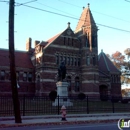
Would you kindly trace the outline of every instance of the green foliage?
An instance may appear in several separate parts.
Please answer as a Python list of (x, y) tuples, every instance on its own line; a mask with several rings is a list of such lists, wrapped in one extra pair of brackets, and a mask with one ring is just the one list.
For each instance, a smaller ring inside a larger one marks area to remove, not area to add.
[(82, 100), (86, 98), (86, 95), (83, 93), (79, 93), (78, 96), (79, 99)]
[(125, 55), (124, 56), (121, 52), (117, 51), (114, 53), (110, 55), (108, 54), (106, 54), (107, 56), (113, 63), (121, 72), (121, 81), (122, 85), (123, 83), (127, 84), (125, 83), (129, 84), (130, 82), (130, 48), (127, 48), (124, 52)]
[(50, 92), (49, 95), (50, 100), (55, 101), (55, 100), (57, 96), (57, 92), (54, 90)]

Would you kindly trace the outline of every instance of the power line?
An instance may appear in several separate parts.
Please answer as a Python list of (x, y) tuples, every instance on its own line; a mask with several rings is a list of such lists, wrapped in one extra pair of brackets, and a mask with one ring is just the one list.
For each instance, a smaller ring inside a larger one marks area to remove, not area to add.
[[(68, 13), (64, 11), (62, 11), (53, 7), (47, 5), (39, 2), (35, 2), (41, 5), (43, 5), (49, 8), (62, 12), (66, 14), (72, 15), (75, 16), (75, 15)], [(77, 17), (77, 16), (76, 15), (76, 17)]]
[(129, 0), (125, 0), (126, 2), (130, 2)]
[(38, 1), (36, 0), (33, 0), (23, 3), (20, 4), (16, 3), (17, 5), (14, 6), (19, 6), (24, 5), (30, 3)]
[(61, 0), (58, 1), (71, 5), (76, 7), (81, 8), (81, 7), (74, 4), (69, 3)]
[(106, 14), (105, 14), (92, 10), (94, 12), (105, 16), (113, 18), (119, 20), (130, 23), (130, 21), (125, 20), (120, 18), (117, 18), (117, 17)]
[[(23, 6), (31, 8), (37, 10), (49, 13), (61, 16), (71, 18), (76, 20), (80, 20), (84, 21), (84, 20), (74, 17), (62, 14), (50, 11), (42, 9), (35, 7), (23, 4)], [(126, 30), (113, 27), (110, 26), (97, 23), (95, 24), (108, 28), (116, 30), (125, 32), (130, 33), (130, 31)], [(16, 3), (19, 4), (21, 3)], [(0, 2), (1, 2), (1, 1), (0, 0)], [(6, 0), (6, 2), (7, 2), (7, 1)]]
[[(117, 17), (106, 14), (101, 13), (93, 10), (91, 10), (91, 11), (102, 15), (116, 19), (126, 22), (129, 22), (130, 24), (130, 21), (125, 20), (120, 18), (117, 18)], [(80, 6), (78, 6), (74, 4), (71, 4), (71, 3), (60, 0), (59, 0), (60, 2), (74, 6), (79, 8), (83, 8)], [(130, 1), (126, 0), (124, 1), (130, 2)]]
[[(80, 20), (85, 21), (81, 19), (79, 19), (75, 17), (70, 16), (58, 13), (46, 10), (35, 7), (27, 5), (22, 5), (33, 9), (34, 9), (45, 12), (57, 15), (70, 18), (77, 20)], [(120, 31), (122, 31), (130, 33), (130, 31), (117, 28), (106, 25), (101, 24), (97, 23), (96, 24), (98, 25), (112, 29)]]

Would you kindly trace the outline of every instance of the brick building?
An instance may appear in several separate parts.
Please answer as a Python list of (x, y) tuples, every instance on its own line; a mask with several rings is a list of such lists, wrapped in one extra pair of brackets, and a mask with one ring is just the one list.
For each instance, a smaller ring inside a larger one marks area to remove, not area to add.
[[(120, 96), (121, 94), (120, 72), (112, 63), (107, 57), (103, 51), (98, 55), (98, 34), (97, 36), (98, 29), (95, 22), (89, 7), (84, 8), (76, 28), (74, 32), (72, 30), (69, 22), (67, 28), (60, 33), (51, 38), (47, 41), (35, 41), (34, 49), (31, 47), (33, 39), (29, 38), (26, 43), (26, 52), (20, 51), (15, 51), (16, 61), (16, 67), (19, 87), (19, 94), (25, 93), (27, 94), (44, 95), (48, 95), (49, 91), (56, 90), (57, 73), (57, 69), (61, 61), (63, 60), (65, 61), (67, 70), (66, 79), (69, 84), (68, 89), (70, 95), (75, 95), (81, 92), (85, 93), (87, 95), (93, 95), (97, 96), (108, 95), (116, 95)], [(0, 57), (0, 61), (4, 61), (0, 63), (1, 76), (0, 85), (0, 93), (7, 93), (11, 91), (9, 76), (9, 67), (8, 50), (2, 49), (0, 51), (1, 56)]]

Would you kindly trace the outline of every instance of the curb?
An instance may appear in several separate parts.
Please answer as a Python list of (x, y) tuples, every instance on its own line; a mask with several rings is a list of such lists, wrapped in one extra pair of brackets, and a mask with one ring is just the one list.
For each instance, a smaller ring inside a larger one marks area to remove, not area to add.
[[(130, 114), (129, 113), (123, 114), (119, 114), (115, 113), (112, 115), (108, 114), (94, 115), (88, 115), (90, 114), (86, 115), (69, 115), (68, 113), (67, 118), (70, 118), (77, 117), (75, 118), (80, 117), (101, 117), (99, 116), (104, 117), (108, 116), (109, 117), (114, 115), (117, 116), (130, 116)], [(33, 117), (29, 116), (31, 117), (27, 116), (29, 117), (24, 116), (23, 115), (22, 120), (29, 119), (45, 119), (54, 118), (52, 119), (57, 118), (61, 118), (61, 115), (58, 115), (54, 116), (56, 115), (52, 116), (51, 115), (49, 116), (39, 116), (41, 117), (37, 116), (31, 116)], [(12, 120), (16, 120), (15, 119), (14, 117), (0, 117), (0, 121)]]
[(50, 122), (36, 123), (22, 124), (0, 124), (0, 128), (16, 127), (20, 127), (31, 126), (38, 126), (36, 125), (40, 126), (44, 126), (47, 125), (45, 126), (50, 125), (68, 125), (79, 124), (83, 124), (98, 123), (107, 123), (116, 122), (120, 119), (108, 119), (106, 120), (96, 120), (82, 121), (67, 121), (61, 122), (63, 121), (57, 122)]

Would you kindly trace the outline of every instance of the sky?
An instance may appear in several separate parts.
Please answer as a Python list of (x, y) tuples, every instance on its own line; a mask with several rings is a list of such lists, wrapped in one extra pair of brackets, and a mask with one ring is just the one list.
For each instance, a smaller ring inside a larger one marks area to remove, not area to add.
[[(28, 6), (20, 5), (16, 4), (15, 9), (15, 25), (14, 23), (15, 31), (15, 49), (18, 50), (26, 50), (26, 41), (30, 36), (32, 39), (32, 47), (34, 47), (34, 41), (37, 40), (42, 41), (46, 41), (57, 34), (63, 31), (68, 27), (67, 23), (70, 22), (71, 24), (70, 26), (73, 31), (76, 27), (81, 14), (83, 10), (83, 6), (86, 7), (89, 2), (90, 4), (90, 9), (94, 18), (95, 22), (97, 25), (99, 30), (98, 33), (98, 50), (100, 54), (102, 48), (105, 54), (112, 54), (117, 51), (119, 51), (123, 53), (126, 48), (130, 48), (130, 1), (124, 0), (68, 0), (38, 0), (27, 4), (24, 4)], [(0, 39), (1, 43), (0, 44), (0, 48), (4, 48), (8, 49), (8, 22), (9, 4), (6, 2), (1, 2), (4, 0), (0, 0)], [(15, 0), (16, 3), (25, 3), (30, 1), (32, 0)], [(78, 19), (75, 19), (54, 14), (55, 13), (56, 13), (73, 17)], [(119, 31), (118, 29), (121, 29), (126, 31)], [(111, 27), (116, 28), (118, 28), (116, 29), (111, 29)], [(37, 9), (36, 9), (32, 8), (32, 7), (39, 8)], [(45, 11), (49, 11), (53, 13), (50, 13)], [(107, 26), (109, 27), (104, 27), (103, 25)], [(39, 9), (42, 9), (42, 11), (38, 10)]]

